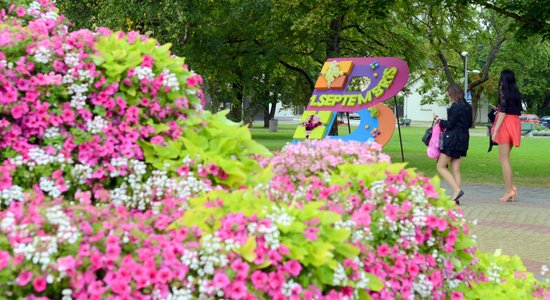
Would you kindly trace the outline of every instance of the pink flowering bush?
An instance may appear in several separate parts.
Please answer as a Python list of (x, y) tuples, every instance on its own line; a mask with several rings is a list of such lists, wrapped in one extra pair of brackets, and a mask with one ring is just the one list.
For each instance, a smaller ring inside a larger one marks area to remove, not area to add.
[(114, 33), (104, 27), (95, 32), (80, 30), (69, 33), (63, 17), (49, 0), (15, 2), (0, 11), (0, 299), (415, 299), (454, 299), (488, 297), (488, 289), (536, 297), (548, 295), (546, 287), (524, 273), (518, 264), (495, 275), (509, 261), (477, 254), (461, 211), (444, 196), (436, 179), (428, 179), (399, 164), (392, 164), (378, 144), (322, 140), (290, 145), (272, 157), (266, 148), (253, 141), (247, 129), (227, 120), (224, 113), (213, 114), (202, 111), (201, 77), (189, 70), (182, 59), (169, 54), (170, 45), (159, 46), (156, 41), (135, 33)]
[(297, 184), (288, 176), (280, 176), (267, 187), (262, 188), (274, 201), (286, 203), (299, 207), (322, 201), (321, 209), (339, 214), (341, 218), (334, 227), (349, 230), (351, 242), (361, 249), (358, 258), (364, 271), (376, 275), (385, 283), (382, 291), (370, 292), (372, 299), (391, 299), (400, 296), (404, 298), (443, 299), (462, 296), (455, 288), (467, 282), (473, 273), (467, 267), (474, 262), (475, 244), (469, 236), (468, 227), (461, 211), (446, 197), (441, 189), (430, 180), (399, 164), (378, 163), (366, 165), (346, 164), (335, 167), (330, 175), (311, 176)]
[(63, 18), (51, 2), (45, 0), (32, 2), (27, 8), (14, 5), (0, 11), (0, 45), (0, 153), (2, 175), (0, 179), (0, 207), (6, 207), (12, 201), (22, 201), (26, 191), (36, 184), (52, 198), (63, 197), (70, 201), (77, 190), (92, 191), (92, 202), (102, 202), (109, 193), (110, 200), (134, 208), (145, 209), (168, 193), (187, 189), (181, 181), (168, 179), (192, 171), (202, 180), (226, 187), (237, 187), (245, 183), (243, 173), (258, 171), (258, 164), (248, 156), (254, 154), (268, 155), (268, 151), (262, 146), (252, 141), (247, 130), (229, 122), (223, 114), (213, 115), (202, 111), (201, 77), (188, 69), (183, 59), (169, 54), (170, 45), (159, 46), (155, 40), (134, 33), (114, 33), (102, 27), (97, 33), (81, 30), (69, 33)]
[[(342, 144), (338, 141), (327, 140), (289, 145), (276, 155), (263, 161), (264, 165), (270, 164), (275, 173), (269, 185), (255, 188), (267, 194), (275, 202), (298, 207), (323, 201), (321, 209), (341, 214), (341, 218), (336, 227), (348, 229), (352, 235), (352, 242), (356, 242), (363, 252), (357, 255), (367, 273), (376, 275), (385, 283), (382, 291), (368, 292), (373, 299), (470, 299), (503, 299), (490, 291), (498, 288), (513, 298), (531, 299), (544, 298), (548, 293), (548, 285), (537, 281), (520, 263), (508, 266), (501, 258), (477, 252), (462, 212), (440, 189), (438, 178), (428, 179), (401, 164), (376, 163), (376, 160), (390, 161), (375, 144), (370, 151), (358, 152), (367, 145)], [(356, 156), (347, 156), (342, 153), (342, 158), (332, 158), (333, 164), (327, 164), (323, 159), (330, 158), (331, 151), (337, 151), (348, 153), (362, 153), (366, 165), (358, 164)], [(495, 268), (488, 266), (487, 260), (496, 260), (502, 274), (495, 276)], [(316, 172), (307, 169), (316, 163)]]
[(271, 158), (269, 157), (260, 158), (260, 162), (262, 166), (269, 166), (275, 175), (286, 177), (293, 182), (297, 183), (313, 175), (328, 174), (331, 172), (338, 172), (338, 166), (346, 163), (353, 164), (371, 164), (381, 162), (390, 162), (389, 155), (382, 153), (382, 149), (381, 145), (374, 142), (365, 143), (353, 141), (344, 141), (336, 139), (326, 139), (322, 140), (310, 140), (299, 143), (286, 145), (279, 153)]

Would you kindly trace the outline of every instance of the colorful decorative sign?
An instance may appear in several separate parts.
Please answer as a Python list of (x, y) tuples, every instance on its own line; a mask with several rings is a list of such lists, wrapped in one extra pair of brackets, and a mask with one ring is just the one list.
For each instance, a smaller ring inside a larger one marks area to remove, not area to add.
[[(409, 72), (406, 62), (398, 58), (392, 57), (369, 58), (331, 58), (323, 65), (321, 73), (316, 82), (314, 91), (309, 101), (307, 109), (302, 118), (302, 123), (312, 115), (318, 113), (324, 116), (319, 118), (323, 125), (318, 127), (308, 135), (304, 126), (298, 126), (294, 139), (316, 138), (318, 139), (326, 137), (339, 112), (357, 112), (360, 116), (360, 123), (358, 128), (349, 135), (341, 137), (330, 137), (346, 140), (352, 140), (365, 141), (374, 139), (383, 146), (391, 137), (394, 130), (395, 118), (391, 110), (381, 103), (395, 96), (407, 83)], [(326, 118), (330, 115), (330, 121)]]

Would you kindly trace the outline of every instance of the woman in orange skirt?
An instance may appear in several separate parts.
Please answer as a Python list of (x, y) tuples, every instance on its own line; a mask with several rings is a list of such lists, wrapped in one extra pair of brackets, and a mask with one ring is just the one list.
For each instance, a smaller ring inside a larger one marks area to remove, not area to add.
[(492, 132), (491, 139), (498, 145), (499, 153), (499, 161), (501, 163), (505, 186), (505, 194), (499, 200), (502, 202), (510, 202), (515, 201), (517, 190), (513, 183), (512, 170), (510, 162), (510, 153), (513, 146), (519, 147), (521, 140), (521, 122), (519, 118), (522, 110), (521, 101), (521, 96), (517, 87), (514, 73), (508, 69), (501, 72), (499, 83), (499, 106)]

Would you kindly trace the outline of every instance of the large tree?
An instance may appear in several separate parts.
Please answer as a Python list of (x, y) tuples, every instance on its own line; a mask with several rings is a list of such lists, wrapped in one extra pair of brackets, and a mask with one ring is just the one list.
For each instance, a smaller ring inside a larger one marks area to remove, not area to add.
[[(357, 0), (325, 1), (298, 0), (290, 1), (256, 0), (225, 0), (211, 1), (189, 0), (130, 0), (122, 2), (117, 0), (58, 0), (61, 8), (80, 27), (107, 26), (114, 29), (137, 30), (153, 36), (163, 43), (173, 43), (173, 52), (186, 57), (190, 66), (205, 77), (205, 89), (214, 103), (229, 103), (232, 108), (231, 117), (235, 120), (248, 119), (258, 111), (264, 111), (266, 123), (273, 116), (275, 105), (268, 105), (281, 100), (284, 105), (295, 104), (305, 105), (323, 62), (330, 57), (363, 56), (396, 56), (407, 60), (413, 77), (422, 77), (427, 91), (453, 83), (464, 74), (460, 52), (467, 49), (471, 54), (472, 68), (479, 68), (484, 72), (470, 84), (476, 104), (481, 94), (482, 84), (487, 81), (498, 52), (505, 38), (499, 18), (483, 11), (483, 6), (509, 16), (512, 12), (529, 20), (539, 20), (539, 15), (534, 16), (524, 8), (519, 10), (502, 1), (497, 4), (475, 0), (437, 1), (396, 0), (390, 1), (361, 1)], [(429, 96), (425, 99), (433, 101), (439, 97)], [(243, 115), (243, 104), (247, 109)]]

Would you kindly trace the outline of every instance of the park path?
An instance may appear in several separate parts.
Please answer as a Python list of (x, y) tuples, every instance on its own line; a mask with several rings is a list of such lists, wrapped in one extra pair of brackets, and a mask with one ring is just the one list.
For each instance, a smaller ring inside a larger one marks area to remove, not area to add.
[[(502, 185), (488, 185), (468, 184), (463, 186), (464, 196), (461, 200), (461, 207), (467, 220), (478, 224), (470, 226), (472, 234), (476, 235), (479, 250), (485, 252), (493, 252), (497, 249), (502, 249), (503, 254), (510, 255), (517, 255), (522, 259), (528, 270), (538, 276), (543, 265), (550, 265), (550, 188), (531, 188), (519, 186), (516, 202), (510, 203), (502, 203), (497, 200), (504, 193)], [(445, 184), (441, 185), (446, 188)]]

